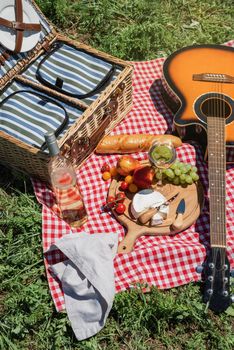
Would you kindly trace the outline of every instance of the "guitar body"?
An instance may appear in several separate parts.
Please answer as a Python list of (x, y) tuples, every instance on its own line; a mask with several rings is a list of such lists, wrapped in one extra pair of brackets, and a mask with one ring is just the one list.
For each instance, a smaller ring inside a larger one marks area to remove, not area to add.
[(210, 227), (210, 251), (201, 269), (203, 273), (204, 287), (203, 299), (207, 304), (209, 308), (218, 313), (226, 310), (234, 300), (230, 295), (230, 265), (228, 259), (226, 247), (226, 164), (229, 159), (227, 150), (234, 151), (234, 48), (215, 45), (204, 45), (187, 47), (180, 50), (168, 57), (164, 64), (163, 70), (164, 78), (162, 82), (164, 89), (163, 95), (164, 99), (175, 113), (174, 124), (179, 135), (184, 139), (198, 140), (204, 148), (206, 158), (208, 159)]
[(182, 139), (187, 140), (191, 139), (200, 141), (206, 155), (206, 135), (207, 129), (206, 122), (206, 118), (209, 112), (209, 108), (216, 108), (221, 110), (225, 114), (226, 122), (226, 147), (234, 148), (234, 48), (218, 45), (202, 45), (186, 47), (176, 52), (167, 58), (163, 67), (163, 97), (165, 102), (172, 110), (175, 114), (174, 123), (177, 132)]

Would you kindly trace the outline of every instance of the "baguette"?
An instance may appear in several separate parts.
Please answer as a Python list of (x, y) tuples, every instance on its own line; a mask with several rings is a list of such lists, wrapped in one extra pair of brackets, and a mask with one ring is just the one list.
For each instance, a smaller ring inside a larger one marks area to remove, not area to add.
[(118, 153), (122, 154), (129, 153), (133, 153), (141, 151), (148, 151), (153, 142), (159, 141), (162, 142), (172, 142), (175, 148), (176, 148), (182, 145), (181, 139), (175, 136), (167, 134), (160, 135), (138, 134), (134, 134), (130, 135), (128, 134), (119, 135), (107, 136), (102, 139), (97, 146), (95, 152), (101, 154), (107, 154)]

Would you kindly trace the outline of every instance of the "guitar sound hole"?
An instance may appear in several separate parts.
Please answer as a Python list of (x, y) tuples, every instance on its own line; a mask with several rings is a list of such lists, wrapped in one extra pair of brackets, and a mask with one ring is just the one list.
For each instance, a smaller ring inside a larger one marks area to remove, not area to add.
[(212, 98), (206, 99), (201, 105), (201, 110), (202, 114), (206, 117), (215, 117), (215, 116), (227, 119), (231, 114), (232, 110), (231, 111), (231, 107), (228, 102), (221, 98), (217, 98), (213, 97)]

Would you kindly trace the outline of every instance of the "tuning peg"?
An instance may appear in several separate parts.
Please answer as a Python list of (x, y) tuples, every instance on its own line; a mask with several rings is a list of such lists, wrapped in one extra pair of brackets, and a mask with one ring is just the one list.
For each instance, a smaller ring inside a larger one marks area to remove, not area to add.
[(234, 278), (234, 270), (233, 268), (230, 272), (230, 276)]
[(213, 289), (209, 289), (208, 288), (207, 293), (209, 296), (213, 295)]
[(196, 272), (200, 274), (203, 272), (204, 267), (202, 265), (198, 265), (196, 268)]

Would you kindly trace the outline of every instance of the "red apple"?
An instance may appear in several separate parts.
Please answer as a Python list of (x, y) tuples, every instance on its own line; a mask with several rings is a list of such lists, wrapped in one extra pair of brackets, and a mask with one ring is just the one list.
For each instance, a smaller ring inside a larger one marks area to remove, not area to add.
[(152, 184), (155, 173), (155, 172), (151, 166), (144, 166), (136, 169), (135, 170), (133, 174), (133, 183), (138, 186), (137, 187), (142, 189), (149, 188)]

